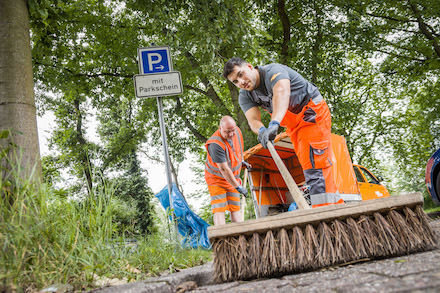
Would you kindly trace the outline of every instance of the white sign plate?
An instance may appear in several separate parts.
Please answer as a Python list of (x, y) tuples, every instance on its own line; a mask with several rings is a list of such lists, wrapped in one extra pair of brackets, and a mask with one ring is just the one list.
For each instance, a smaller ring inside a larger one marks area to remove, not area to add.
[(171, 72), (151, 74), (142, 74), (134, 75), (134, 82), (136, 95), (138, 98), (157, 97), (175, 95), (182, 94), (183, 90), (180, 72), (176, 71)]

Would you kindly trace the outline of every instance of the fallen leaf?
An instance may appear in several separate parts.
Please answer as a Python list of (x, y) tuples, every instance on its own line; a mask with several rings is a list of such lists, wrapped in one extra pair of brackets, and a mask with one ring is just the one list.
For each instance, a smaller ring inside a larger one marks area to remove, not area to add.
[(197, 283), (193, 281), (189, 281), (181, 284), (176, 288), (176, 293), (182, 293), (186, 291), (195, 289), (197, 287)]

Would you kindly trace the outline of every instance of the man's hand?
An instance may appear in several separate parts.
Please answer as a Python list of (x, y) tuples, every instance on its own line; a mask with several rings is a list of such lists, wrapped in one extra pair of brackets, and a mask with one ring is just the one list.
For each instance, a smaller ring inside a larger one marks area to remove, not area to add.
[(262, 144), (264, 148), (267, 148), (265, 144), (263, 144), (263, 136), (266, 130), (267, 130), (266, 127), (262, 126), (263, 127), (260, 127), (257, 139), (258, 139), (258, 141)]
[(249, 170), (252, 168), (252, 165), (244, 161), (242, 161), (242, 165)]
[(236, 189), (239, 193), (246, 197), (247, 197), (248, 193), (248, 190), (241, 185), (239, 185)]
[(280, 123), (277, 121), (274, 120), (270, 122), (267, 129), (263, 129), (263, 131), (261, 127), (258, 137), (258, 141), (259, 140), (263, 147), (267, 149), (267, 142), (270, 141), (271, 141), (272, 144), (274, 144), (274, 140), (277, 134)]

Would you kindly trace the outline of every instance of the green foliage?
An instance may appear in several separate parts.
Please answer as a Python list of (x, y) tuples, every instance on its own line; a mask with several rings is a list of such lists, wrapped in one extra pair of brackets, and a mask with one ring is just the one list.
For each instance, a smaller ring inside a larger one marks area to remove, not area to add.
[(147, 181), (141, 171), (138, 160), (134, 151), (129, 156), (131, 157), (128, 160), (129, 165), (126, 173), (116, 179), (115, 182), (117, 185), (116, 193), (122, 201), (133, 206), (134, 212), (123, 219), (122, 214), (119, 218), (120, 223), (124, 225), (120, 225), (127, 227), (133, 226), (134, 230), (132, 231), (121, 231), (125, 236), (128, 233), (136, 235), (146, 235), (156, 231), (152, 221), (153, 214), (151, 204), (151, 197), (153, 196), (153, 192), (147, 187)]
[[(379, 58), (378, 67), (382, 74), (383, 85), (388, 85), (389, 90), (385, 98), (392, 103), (387, 111), (391, 114), (386, 124), (387, 130), (383, 135), (382, 148), (388, 150), (400, 167), (399, 171), (404, 173), (406, 178), (422, 178), (423, 170), (429, 157), (440, 145), (438, 140), (439, 134), (438, 122), (440, 118), (438, 98), (440, 93), (438, 89), (438, 81), (440, 65), (439, 30), (438, 4), (432, 1), (362, 1), (352, 0), (337, 4), (346, 15), (347, 40), (352, 48), (359, 52), (364, 52)], [(379, 106), (385, 108), (380, 102)]]
[[(152, 99), (141, 100), (134, 97), (132, 76), (138, 72), (136, 48), (157, 45), (170, 45), (174, 69), (181, 72), (184, 88), (182, 96), (163, 98), (167, 137), (173, 163), (178, 164), (184, 160), (186, 151), (194, 152), (202, 162), (205, 158), (204, 141), (217, 129), (219, 119), (224, 115), (232, 115), (243, 131), (246, 149), (256, 144), (256, 137), (249, 129), (237, 100), (237, 89), (227, 84), (221, 75), (223, 65), (230, 57), (241, 56), (254, 65), (281, 62), (295, 69), (317, 85), (331, 108), (334, 132), (345, 136), (352, 159), (388, 179), (401, 178), (406, 186), (417, 187), (410, 180), (422, 181), (424, 167), (430, 154), (440, 146), (439, 61), (439, 8), (435, 1), (382, 1), (334, 0), (253, 2), (221, 1), (94, 1), (90, 0), (49, 2), (33, 0), (37, 8), (31, 7), (34, 74), (37, 81), (38, 107), (41, 113), (46, 110), (55, 111), (57, 127), (52, 138), (52, 147), (61, 153), (57, 157), (56, 165), (72, 168), (71, 173), (81, 179), (85, 175), (89, 187), (99, 182), (98, 176), (111, 177), (117, 171), (128, 172), (130, 155), (134, 151), (138, 154), (147, 149), (150, 157), (160, 157), (161, 144), (156, 101)], [(97, 143), (86, 137), (87, 121), (93, 116), (99, 121)], [(383, 157), (397, 163), (399, 169), (390, 171)], [(264, 122), (270, 118), (265, 113)]]

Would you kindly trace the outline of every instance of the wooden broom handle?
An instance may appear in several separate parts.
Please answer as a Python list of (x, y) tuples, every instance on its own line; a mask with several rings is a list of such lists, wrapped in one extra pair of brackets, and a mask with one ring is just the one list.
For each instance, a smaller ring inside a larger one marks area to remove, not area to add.
[(300, 191), (296, 183), (285, 165), (270, 141), (268, 140), (267, 145), (271, 155), (277, 166), (285, 182), (299, 209), (311, 209), (304, 197)]
[[(241, 221), (244, 221), (246, 206), (246, 198), (243, 194), (242, 196), (241, 207)], [(245, 168), (244, 173), (243, 183), (243, 187), (246, 188), (248, 179), (248, 176), (249, 172), (247, 168)]]

